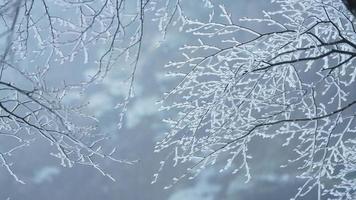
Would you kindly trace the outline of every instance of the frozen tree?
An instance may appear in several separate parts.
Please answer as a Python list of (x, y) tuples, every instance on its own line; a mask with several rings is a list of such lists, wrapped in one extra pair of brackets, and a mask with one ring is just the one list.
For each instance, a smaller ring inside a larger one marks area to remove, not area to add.
[(355, 66), (356, 46), (356, 34), (354, 17), (346, 8), (341, 0), (271, 0), (277, 8), (263, 13), (264, 18), (256, 19), (246, 18), (238, 19), (222, 4), (210, 4), (211, 14), (205, 19), (196, 19), (183, 15), (179, 22), (182, 29), (196, 38), (196, 42), (182, 47), (182, 58), (166, 65), (172, 71), (168, 74), (181, 81), (166, 95), (162, 109), (178, 113), (175, 117), (165, 120), (170, 126), (170, 130), (156, 146), (156, 152), (168, 151), (167, 160), (161, 162), (161, 170), (170, 159), (173, 165), (190, 166), (183, 175), (173, 178), (173, 184), (185, 177), (194, 178), (201, 170), (220, 161), (226, 163), (221, 171), (232, 169), (232, 173), (244, 173), (248, 182), (251, 176), (249, 170), (249, 148), (252, 142), (258, 138), (285, 138), (284, 146), (294, 149), (295, 156), (288, 161), (299, 173), (298, 177), (304, 180), (294, 198), (299, 198), (313, 191), (317, 191), (318, 199), (356, 199), (356, 155), (355, 86), (356, 70)]
[[(128, 89), (126, 97), (118, 107), (120, 128), (130, 99), (133, 94), (133, 85), (145, 34), (145, 19), (158, 22), (158, 28), (164, 39), (171, 26), (179, 26), (178, 30), (187, 32), (197, 39), (195, 43), (185, 45), (182, 49), (183, 58), (167, 65), (172, 71), (171, 76), (180, 77), (180, 83), (166, 95), (164, 109), (178, 113), (176, 118), (165, 120), (170, 126), (170, 131), (156, 147), (156, 151), (169, 150), (168, 158), (173, 157), (173, 165), (193, 163), (186, 174), (173, 179), (174, 183), (187, 176), (193, 177), (206, 167), (225, 160), (226, 164), (222, 171), (233, 168), (233, 173), (244, 171), (248, 181), (250, 177), (248, 161), (251, 157), (248, 150), (250, 145), (257, 137), (268, 138), (281, 137), (286, 139), (284, 146), (294, 148), (295, 156), (290, 162), (298, 165), (299, 178), (306, 180), (295, 196), (300, 197), (316, 189), (319, 198), (354, 199), (356, 187), (354, 175), (356, 167), (355, 111), (356, 103), (354, 90), (356, 74), (355, 61), (356, 38), (354, 18), (343, 3), (354, 13), (352, 0), (271, 0), (279, 8), (274, 11), (264, 12), (264, 19), (245, 18), (238, 20), (222, 5), (205, 0), (197, 1), (211, 11), (206, 19), (189, 17), (195, 10), (189, 7), (192, 1), (182, 0), (0, 0), (0, 164), (19, 182), (23, 182), (12, 169), (11, 156), (14, 152), (27, 146), (35, 139), (43, 139), (54, 147), (52, 155), (60, 159), (62, 166), (71, 166), (75, 164), (88, 165), (98, 169), (103, 175), (113, 178), (100, 167), (100, 159), (108, 159), (117, 162), (131, 163), (116, 158), (115, 151), (103, 147), (102, 143), (107, 137), (95, 131), (96, 118), (86, 111), (86, 104), (82, 102), (69, 102), (69, 94), (85, 92), (88, 86), (99, 83), (113, 67), (121, 67), (127, 62), (131, 70), (128, 80)], [(82, 80), (71, 80), (59, 76), (64, 68), (76, 65), (71, 71), (95, 68), (94, 72)]]
[[(71, 166), (75, 164), (89, 165), (99, 170), (102, 174), (111, 177), (99, 166), (98, 159), (104, 158), (117, 162), (131, 163), (114, 158), (115, 150), (103, 150), (101, 143), (106, 139), (105, 135), (95, 133), (95, 117), (89, 115), (85, 110), (85, 103), (81, 102), (68, 103), (67, 99), (68, 94), (81, 93), (92, 83), (98, 83), (107, 73), (111, 67), (127, 62), (133, 71), (128, 78), (129, 85), (126, 98), (121, 105), (120, 126), (129, 100), (132, 94), (134, 77), (140, 54), (143, 35), (145, 13), (153, 9), (155, 4), (148, 5), (150, 1), (140, 0), (135, 1), (115, 0), (38, 0), (1, 0), (0, 5), (0, 57), (0, 135), (1, 139), (0, 162), (17, 181), (22, 182), (13, 171), (10, 157), (14, 151), (29, 145), (33, 140), (42, 137), (58, 150), (51, 154), (59, 158), (63, 166)], [(69, 65), (78, 65), (70, 69), (73, 73), (77, 70), (83, 70), (95, 66), (94, 73), (83, 79), (70, 80), (59, 76), (67, 73), (62, 71)]]
[[(107, 137), (96, 132), (95, 128), (97, 121), (96, 117), (88, 114), (85, 102), (71, 101), (71, 95), (86, 92), (87, 88), (94, 84), (100, 84), (112, 67), (130, 68), (131, 72), (127, 78), (127, 96), (119, 101), (117, 108), (119, 113), (118, 128), (122, 127), (128, 104), (134, 93), (134, 79), (140, 57), (144, 36), (145, 20), (156, 21), (160, 32), (165, 36), (175, 17), (182, 15), (180, 1), (137, 0), (0, 0), (0, 116), (0, 163), (17, 181), (22, 182), (14, 172), (10, 156), (16, 151), (28, 145), (35, 139), (43, 138), (56, 148), (57, 152), (51, 154), (60, 159), (63, 166), (71, 166), (75, 164), (89, 165), (99, 170), (102, 174), (111, 177), (108, 173), (103, 171), (98, 160), (104, 158), (117, 162), (132, 163), (114, 158), (115, 150), (106, 149), (102, 144)], [(81, 72), (85, 71), (92, 71), (87, 77), (67, 78), (68, 73)]]

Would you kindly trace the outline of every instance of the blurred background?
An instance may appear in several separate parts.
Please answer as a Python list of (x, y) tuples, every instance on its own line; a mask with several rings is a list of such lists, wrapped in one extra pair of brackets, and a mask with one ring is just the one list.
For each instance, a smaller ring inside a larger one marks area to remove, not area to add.
[[(153, 152), (155, 143), (160, 139), (167, 128), (162, 121), (169, 113), (161, 113), (156, 103), (164, 94), (176, 85), (178, 80), (164, 76), (166, 72), (164, 66), (169, 61), (175, 59), (179, 47), (195, 39), (188, 35), (180, 32), (176, 27), (171, 27), (167, 38), (163, 39), (162, 35), (156, 32), (158, 26), (153, 22), (146, 20), (144, 41), (141, 57), (135, 79), (135, 95), (129, 104), (122, 129), (117, 131), (117, 124), (119, 117), (119, 110), (113, 109), (127, 94), (127, 84), (123, 84), (131, 72), (131, 68), (119, 63), (117, 68), (113, 68), (101, 84), (93, 85), (83, 94), (71, 94), (67, 101), (89, 101), (88, 110), (99, 119), (98, 132), (110, 135), (110, 140), (106, 140), (107, 146), (118, 146), (118, 152), (119, 158), (139, 161), (135, 165), (119, 164), (104, 160), (101, 165), (116, 179), (115, 183), (91, 167), (76, 166), (71, 168), (63, 168), (58, 160), (49, 154), (56, 150), (40, 138), (36, 138), (32, 145), (16, 152), (12, 157), (14, 171), (27, 183), (23, 185), (15, 182), (4, 168), (0, 168), (0, 199), (27, 200), (49, 199), (54, 200), (181, 200), (282, 200), (289, 199), (294, 196), (302, 182), (297, 179), (293, 167), (287, 168), (279, 168), (288, 161), (290, 153), (288, 147), (280, 148), (284, 138), (255, 141), (250, 148), (250, 155), (254, 158), (250, 160), (252, 180), (247, 183), (243, 173), (233, 175), (229, 172), (218, 173), (224, 162), (206, 170), (193, 180), (183, 180), (169, 190), (162, 189), (170, 183), (173, 176), (184, 173), (185, 169), (181, 167), (165, 167), (155, 184), (151, 184), (153, 178), (166, 154)], [(242, 17), (260, 17), (263, 10), (272, 8), (270, 1), (252, 0), (236, 0), (234, 1), (223, 1), (235, 19)], [(86, 77), (94, 68), (74, 63), (64, 66), (59, 73), (52, 73), (53, 80), (60, 80), (64, 78), (72, 80), (80, 80)], [(196, 15), (205, 15), (204, 10), (201, 5), (191, 0), (190, 11)], [(304, 199), (316, 199), (312, 192)], [(104, 49), (91, 49), (99, 53)], [(259, 30), (264, 27), (254, 27)]]

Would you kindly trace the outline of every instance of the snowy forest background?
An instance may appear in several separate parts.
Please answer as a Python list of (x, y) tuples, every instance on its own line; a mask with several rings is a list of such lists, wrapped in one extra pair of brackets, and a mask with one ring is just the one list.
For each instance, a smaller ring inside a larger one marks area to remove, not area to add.
[[(103, 72), (97, 73), (99, 63), (93, 57), (105, 55), (108, 47), (105, 43), (98, 48), (94, 45), (70, 58), (59, 60), (53, 59), (46, 70), (36, 68), (36, 66), (45, 66), (48, 53), (36, 53), (37, 45), (29, 39), (26, 51), (33, 52), (27, 55), (14, 53), (6, 58), (9, 40), (14, 40), (7, 31), (11, 24), (2, 23), (0, 27), (2, 33), (0, 41), (3, 58), (1, 66), (1, 97), (4, 102), (8, 96), (6, 83), (11, 83), (19, 87), (31, 88), (26, 81), (19, 76), (17, 71), (8, 70), (12, 62), (19, 66), (20, 74), (27, 70), (41, 71), (45, 74), (48, 87), (68, 85), (80, 83), (79, 86), (69, 86), (62, 103), (75, 106), (84, 103), (85, 120), (75, 115), (71, 120), (75, 123), (84, 124), (86, 128), (72, 127), (76, 130), (87, 132), (99, 138), (101, 147), (93, 161), (99, 163), (100, 169), (95, 169), (96, 165), (90, 160), (68, 167), (70, 160), (63, 159), (57, 152), (57, 138), (53, 145), (30, 128), (16, 131), (28, 131), (28, 135), (22, 137), (20, 144), (2, 135), (0, 142), (1, 159), (3, 167), (0, 168), (0, 199), (86, 199), (90, 200), (103, 199), (115, 199), (132, 200), (136, 199), (199, 200), (239, 199), (244, 200), (266, 199), (281, 200), (293, 198), (306, 181), (297, 177), (300, 173), (297, 161), (286, 167), (280, 168), (295, 158), (295, 149), (287, 145), (283, 145), (288, 137), (256, 137), (248, 145), (248, 172), (242, 170), (236, 173), (232, 173), (234, 169), (225, 169), (227, 158), (220, 159), (212, 165), (208, 162), (200, 173), (191, 173), (195, 178), (184, 177), (178, 181), (174, 178), (190, 173), (187, 169), (195, 162), (193, 157), (187, 164), (184, 157), (171, 158), (169, 152), (159, 147), (167, 132), (174, 131), (167, 121), (176, 115), (178, 111), (173, 109), (165, 109), (158, 103), (180, 83), (180, 75), (169, 76), (171, 69), (165, 66), (171, 61), (184, 60), (181, 49), (185, 44), (203, 45), (192, 31), (181, 27), (180, 14), (176, 14), (173, 6), (168, 11), (152, 9), (146, 12), (144, 23), (139, 21), (137, 27), (127, 29), (127, 35), (134, 35), (133, 48), (125, 35), (118, 45), (128, 49), (128, 55), (132, 60), (126, 61), (121, 57), (111, 63), (104, 58)], [(231, 14), (231, 19), (238, 21), (243, 18), (265, 18), (265, 11), (278, 11), (280, 5), (289, 1), (236, 0), (232, 1), (192, 1), (181, 1), (184, 15), (206, 21), (212, 18), (211, 4), (220, 12), (215, 15), (220, 16), (225, 9)], [(330, 59), (330, 67), (338, 68), (338, 62), (347, 65), (345, 72), (339, 72), (343, 75), (355, 74), (354, 59), (355, 46), (350, 45), (352, 58), (344, 57), (339, 61), (334, 57)], [(353, 101), (356, 94), (353, 90), (355, 75), (350, 75), (350, 83), (339, 97), (344, 106)], [(351, 159), (347, 178), (351, 183), (349, 194), (354, 195), (339, 199), (352, 199), (356, 193), (355, 176), (356, 165), (355, 159)], [(57, 9), (55, 3), (59, 1), (47, 1), (48, 10), (59, 16), (76, 17), (76, 13)], [(255, 31), (262, 32), (274, 31), (271, 27), (252, 21), (245, 21), (241, 24), (249, 24)], [(15, 10), (6, 9), (7, 1), (0, 1), (2, 6), (0, 10), (3, 15), (3, 21), (14, 18)], [(311, 200), (318, 199), (318, 187), (314, 187), (299, 199)], [(350, 126), (345, 130), (350, 134), (347, 139), (354, 139), (356, 122), (350, 121)], [(180, 129), (192, 134), (203, 133), (207, 125), (203, 124), (201, 130), (195, 131), (187, 125)], [(345, 34), (352, 43), (356, 41), (355, 33), (346, 32), (351, 28), (345, 24)], [(209, 42), (218, 46), (226, 37), (213, 37)], [(1, 121), (1, 129), (8, 131), (7, 125), (13, 122)], [(112, 148), (116, 150), (106, 158), (101, 158), (101, 152), (112, 152)], [(168, 103), (180, 102), (179, 92)], [(351, 144), (350, 155), (355, 155), (356, 143)], [(355, 109), (352, 105), (346, 113), (353, 117)], [(34, 75), (31, 83), (44, 84)], [(23, 46), (19, 45), (13, 52), (22, 52)], [(327, 188), (334, 184), (334, 179), (326, 182)], [(327, 113), (334, 108), (332, 103), (329, 108), (322, 110)], [(50, 38), (51, 33), (49, 29), (42, 32)], [(343, 11), (349, 18), (353, 18), (343, 6)], [(12, 153), (4, 153), (15, 146), (17, 148)], [(82, 153), (82, 148), (80, 154), (89, 155), (97, 150)], [(331, 97), (327, 95), (320, 95), (326, 101)], [(65, 122), (64, 129), (73, 130)], [(63, 53), (71, 51), (64, 46)], [(197, 57), (204, 54), (198, 49)], [(249, 34), (236, 36), (249, 38)], [(67, 149), (77, 147), (75, 143)], [(39, 4), (46, 1), (33, 1)], [(329, 193), (321, 199), (330, 197)], [(194, 80), (186, 85), (195, 84)], [(176, 1), (167, 1), (174, 5)], [(24, 3), (22, 0), (12, 2)], [(335, 167), (336, 172), (342, 168)], [(173, 13), (172, 22), (169, 17)], [(193, 117), (187, 120), (195, 121)], [(333, 40), (338, 37), (330, 36)], [(349, 118), (345, 117), (345, 124)], [(60, 127), (52, 125), (62, 131)], [(15, 123), (14, 127), (21, 126)], [(47, 27), (45, 23), (40, 26)], [(342, 5), (340, 0), (337, 5)], [(312, 62), (307, 66), (312, 67)]]

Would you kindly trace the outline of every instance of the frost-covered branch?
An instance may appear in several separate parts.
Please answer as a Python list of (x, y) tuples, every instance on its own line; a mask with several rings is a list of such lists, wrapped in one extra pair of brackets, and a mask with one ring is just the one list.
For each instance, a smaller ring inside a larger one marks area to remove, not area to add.
[[(170, 76), (177, 77), (178, 83), (166, 96), (162, 110), (171, 110), (178, 114), (174, 118), (165, 120), (171, 127), (164, 139), (157, 144), (156, 151), (170, 150), (174, 165), (195, 163), (182, 177), (189, 175), (194, 176), (209, 165), (213, 165), (219, 160), (225, 160), (226, 164), (222, 171), (233, 168), (235, 172), (244, 170), (249, 180), (248, 151), (249, 143), (257, 137), (267, 138), (282, 137), (286, 138), (285, 146), (293, 147), (296, 158), (289, 161), (299, 165), (300, 178), (305, 179), (305, 184), (300, 187), (296, 197), (301, 197), (317, 187), (319, 197), (333, 197), (337, 199), (351, 199), (355, 197), (355, 181), (352, 176), (356, 166), (353, 158), (356, 154), (355, 147), (356, 138), (355, 105), (355, 94), (354, 90), (356, 74), (355, 62), (356, 50), (356, 36), (354, 19), (341, 1), (327, 0), (320, 1), (308, 0), (277, 0), (273, 2), (279, 7), (274, 11), (264, 12), (264, 19), (245, 18), (236, 21), (223, 5), (215, 5), (209, 18), (204, 20), (185, 18), (184, 30), (196, 38), (196, 44), (187, 44), (181, 48), (183, 59), (169, 63), (167, 67), (171, 69)], [(175, 178), (175, 184), (181, 178)]]
[[(103, 158), (116, 162), (131, 163), (131, 162), (117, 159), (114, 151), (109, 150), (101, 145), (108, 139), (105, 135), (96, 133), (95, 127), (97, 122), (95, 117), (87, 114), (85, 102), (69, 102), (67, 94), (81, 93), (91, 84), (100, 82), (107, 74), (112, 67), (121, 67), (125, 62), (132, 70), (129, 79), (129, 90), (121, 111), (120, 126), (128, 103), (132, 95), (134, 79), (141, 51), (144, 35), (144, 23), (145, 13), (154, 10), (154, 4), (149, 0), (128, 1), (124, 0), (89, 0), (85, 1), (77, 0), (1, 0), (0, 5), (0, 134), (2, 143), (0, 151), (0, 162), (17, 181), (22, 182), (12, 169), (11, 158), (12, 153), (27, 146), (35, 139), (43, 138), (58, 150), (51, 155), (59, 158), (63, 166), (71, 166), (75, 164), (89, 165), (97, 169), (104, 175), (113, 179), (99, 164), (99, 160)], [(78, 77), (73, 80), (61, 77), (67, 73), (62, 71), (70, 66), (72, 72), (87, 70), (92, 72), (89, 76), (84, 78)]]

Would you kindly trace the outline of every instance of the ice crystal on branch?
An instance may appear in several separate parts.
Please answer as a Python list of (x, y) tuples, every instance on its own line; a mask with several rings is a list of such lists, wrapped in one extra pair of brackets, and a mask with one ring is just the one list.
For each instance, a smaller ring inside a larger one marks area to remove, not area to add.
[[(250, 158), (248, 151), (251, 142), (258, 137), (267, 138), (282, 137), (287, 138), (284, 146), (294, 149), (296, 156), (289, 161), (300, 165), (296, 170), (300, 173), (299, 177), (305, 181), (296, 194), (296, 198), (305, 195), (315, 188), (320, 199), (324, 196), (331, 199), (354, 199), (356, 186), (353, 174), (356, 170), (355, 153), (356, 132), (355, 111), (356, 107), (355, 90), (355, 76), (356, 36), (354, 19), (341, 1), (329, 0), (318, 1), (310, 0), (275, 0), (271, 2), (279, 7), (274, 11), (264, 12), (264, 17), (260, 19), (245, 18), (238, 20), (234, 19), (227, 8), (222, 5), (214, 6), (209, 17), (205, 20), (185, 17), (184, 30), (196, 37), (196, 42), (182, 47), (183, 59), (167, 64), (179, 82), (166, 96), (164, 110), (170, 110), (177, 114), (175, 119), (166, 120), (170, 126), (170, 130), (162, 141), (156, 145), (156, 151), (171, 151), (174, 165), (190, 162), (194, 165), (181, 177), (194, 176), (209, 165), (213, 165), (218, 161), (227, 163), (222, 170), (233, 168), (235, 172), (245, 173), (248, 181), (250, 177), (248, 162)], [(172, 181), (176, 183), (181, 178), (176, 178)]]

